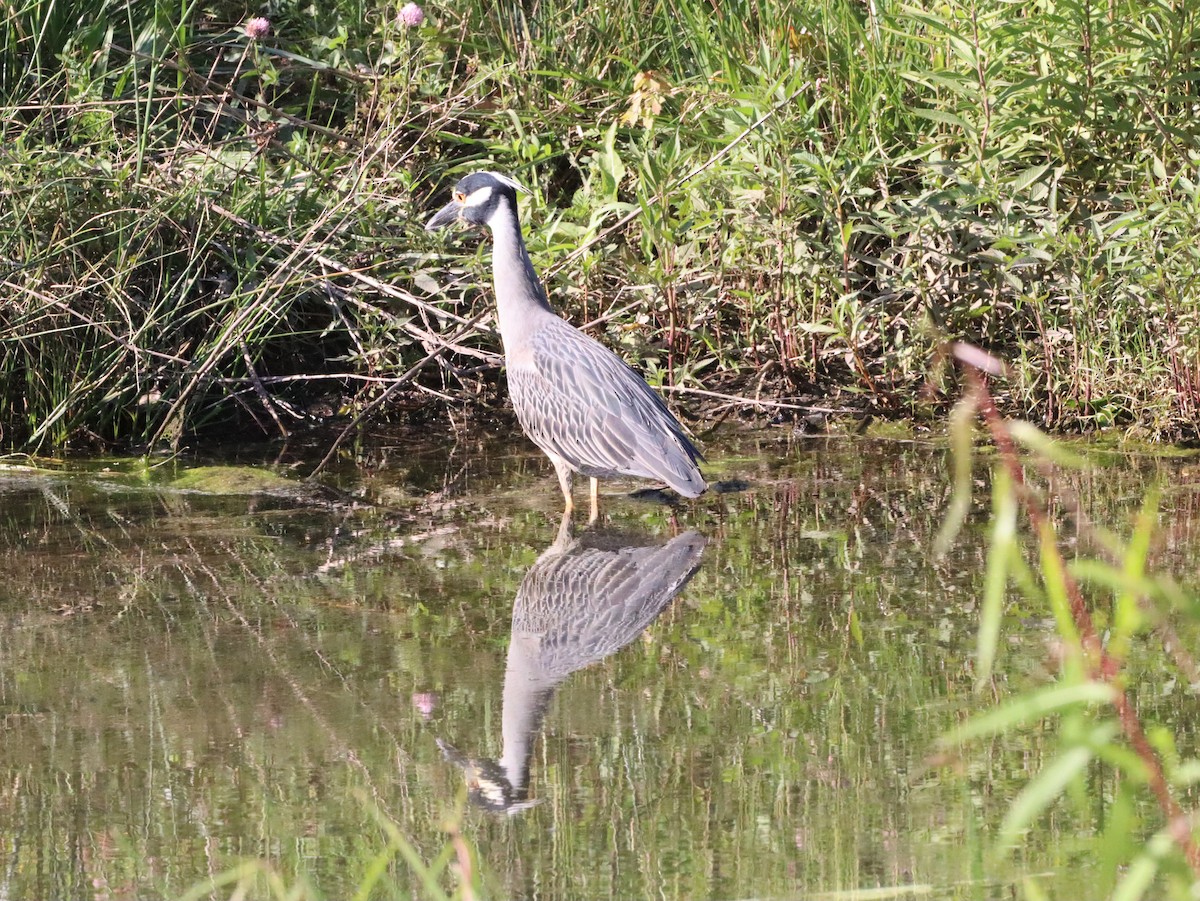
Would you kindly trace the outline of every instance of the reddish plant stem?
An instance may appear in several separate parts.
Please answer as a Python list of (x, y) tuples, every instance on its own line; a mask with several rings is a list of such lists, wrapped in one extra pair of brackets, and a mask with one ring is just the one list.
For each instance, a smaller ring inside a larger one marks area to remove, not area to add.
[[(1163, 813), (1173, 838), (1180, 847), (1196, 876), (1200, 879), (1200, 850), (1193, 837), (1189, 819), (1171, 793), (1159, 757), (1149, 743), (1129, 694), (1117, 683), (1121, 664), (1105, 651), (1078, 583), (1069, 573), (1056, 545), (1052, 541), (1047, 547), (1056, 557), (1070, 604), (1071, 613), (1085, 653), (1085, 664), (1092, 679), (1109, 684), (1114, 690), (1114, 704), (1122, 730), (1133, 749), (1146, 767), (1149, 783)], [(1001, 459), (1011, 478), (1033, 529), (1040, 535), (1052, 527), (1045, 510), (1025, 483), (1023, 470), (1013, 440), (988, 388), (986, 375), (967, 364), (964, 369)]]

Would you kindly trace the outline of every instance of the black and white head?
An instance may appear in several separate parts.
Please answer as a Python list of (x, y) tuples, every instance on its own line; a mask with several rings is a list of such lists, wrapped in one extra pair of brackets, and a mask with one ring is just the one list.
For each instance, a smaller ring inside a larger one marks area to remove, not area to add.
[[(467, 781), (468, 800), (477, 807), (492, 813), (503, 813), (511, 816), (536, 806), (540, 801), (527, 799), (524, 791), (515, 789), (503, 768), (496, 760), (468, 758), (439, 737), (436, 742), (446, 760), (461, 768)], [(528, 779), (528, 759), (523, 762), (526, 769), (521, 778)]]
[(509, 216), (516, 212), (516, 192), (525, 190), (519, 183), (507, 176), (492, 172), (476, 172), (463, 177), (455, 187), (451, 201), (434, 215), (426, 225), (426, 230), (436, 230), (452, 223), (463, 223), (490, 227), (494, 215), (503, 210)]

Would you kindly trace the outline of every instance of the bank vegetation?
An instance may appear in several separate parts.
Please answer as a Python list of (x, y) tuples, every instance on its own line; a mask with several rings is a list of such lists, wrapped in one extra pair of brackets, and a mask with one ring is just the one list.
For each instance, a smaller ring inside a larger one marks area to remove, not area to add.
[[(1011, 362), (1013, 372), (993, 390), (1002, 410), (1060, 430), (1125, 429), (1150, 440), (1194, 440), (1200, 416), (1200, 8), (1188, 0), (1036, 0), (958, 0), (912, 5), (889, 1), (649, 0), (431, 3), (423, 9), (358, 0), (303, 5), (169, 4), (148, 0), (8, 3), (0, 27), (0, 447), (32, 449), (153, 446), (193, 436), (278, 435), (350, 416), (395, 387), (373, 417), (407, 419), (503, 405), (498, 338), (491, 325), (486, 250), (474, 237), (447, 245), (420, 226), (460, 173), (483, 167), (509, 172), (531, 189), (522, 210), (532, 251), (559, 309), (619, 350), (690, 415), (886, 415), (938, 421), (959, 391), (947, 341), (967, 341)], [(756, 406), (700, 392), (771, 401)]]

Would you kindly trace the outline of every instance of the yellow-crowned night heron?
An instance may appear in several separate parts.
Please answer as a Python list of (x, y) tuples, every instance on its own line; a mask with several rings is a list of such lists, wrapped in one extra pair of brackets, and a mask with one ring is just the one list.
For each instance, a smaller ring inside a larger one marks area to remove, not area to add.
[(511, 400), (524, 431), (553, 462), (569, 510), (573, 509), (572, 476), (576, 471), (591, 478), (592, 517), (596, 517), (598, 478), (629, 476), (659, 479), (685, 497), (696, 497), (707, 488), (696, 463), (704, 459), (660, 397), (614, 353), (552, 312), (525, 246), (517, 213), (516, 181), (497, 173), (479, 172), (464, 177), (454, 189), (453, 200), (432, 217), (426, 227), (431, 230), (456, 222), (485, 226), (492, 231), (494, 288)]
[(550, 701), (559, 684), (572, 673), (608, 657), (632, 642), (658, 617), (698, 570), (707, 539), (691, 530), (662, 545), (629, 543), (621, 536), (590, 532), (572, 541), (565, 517), (558, 539), (537, 560), (524, 577), (514, 604), (503, 694), (502, 725), (503, 748), (500, 760), (468, 757), (439, 739), (443, 755), (465, 771), (471, 802), (487, 810), (512, 814), (533, 805), (527, 799), (527, 785), (533, 744)]

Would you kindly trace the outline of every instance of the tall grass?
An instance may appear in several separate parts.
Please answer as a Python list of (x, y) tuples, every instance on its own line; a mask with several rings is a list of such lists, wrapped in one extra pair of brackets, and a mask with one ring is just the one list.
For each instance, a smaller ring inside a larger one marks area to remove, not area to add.
[(1200, 407), (1200, 333), (1196, 108), (1200, 100), (1200, 15), (1189, 2), (1042, 3), (950, 0), (928, 9), (896, 3), (664, 0), (430, 6), (420, 29), (398, 25), (393, 4), (346, 2), (272, 13), (272, 35), (254, 42), (239, 30), (245, 7), (106, 0), (70, 5), (37, 0), (5, 11), (0, 37), (0, 444), (47, 447), (154, 443), (237, 424), (272, 435), (364, 404), (420, 360), (430, 363), (406, 378), (399, 415), (448, 402), (494, 402), (498, 344), (493, 332), (462, 327), (489, 305), (481, 253), (432, 244), (418, 225), (456, 173), (484, 165), (513, 172), (534, 190), (526, 212), (531, 246), (557, 304), (579, 322), (611, 316), (595, 328), (654, 379), (677, 387), (768, 393), (801, 406), (829, 395), (864, 410), (921, 415), (942, 397), (929, 369), (945, 336), (975, 341), (1018, 362), (1020, 373), (1000, 405), (1059, 429), (1122, 426), (1154, 439), (1194, 438)]

